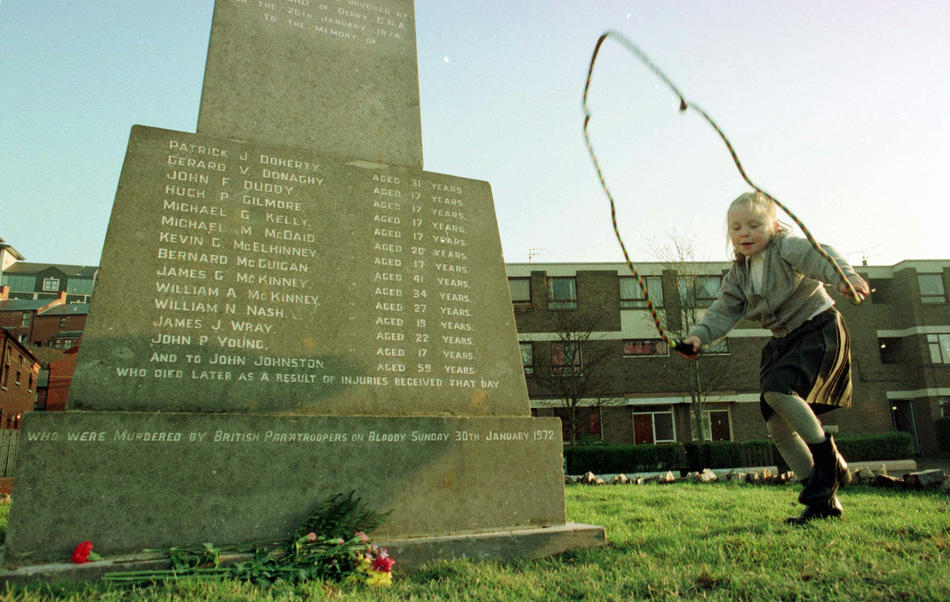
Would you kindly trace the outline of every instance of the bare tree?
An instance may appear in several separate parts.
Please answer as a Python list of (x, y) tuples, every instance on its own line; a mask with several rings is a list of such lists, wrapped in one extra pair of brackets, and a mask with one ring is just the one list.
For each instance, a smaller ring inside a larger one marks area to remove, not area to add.
[[(575, 445), (579, 438), (586, 434), (587, 412), (595, 411), (611, 402), (607, 364), (613, 354), (611, 341), (602, 340), (596, 329), (603, 322), (596, 311), (589, 311), (572, 308), (556, 308), (551, 311), (554, 327), (553, 332), (554, 338), (539, 358), (541, 362), (535, 366), (534, 377), (537, 393), (555, 400), (556, 406), (563, 409), (562, 417), (568, 441)], [(549, 307), (558, 303), (548, 296)]]
[[(683, 340), (701, 318), (704, 308), (708, 307), (718, 294), (722, 276), (703, 271), (701, 263), (696, 260), (694, 246), (689, 238), (674, 232), (666, 245), (653, 244), (653, 253), (675, 277), (675, 298), (659, 311), (664, 327), (676, 339)], [(708, 363), (702, 353), (695, 360), (684, 362), (671, 362), (669, 368), (672, 377), (683, 383), (690, 396), (691, 431), (695, 439), (705, 442), (706, 438), (703, 422), (706, 401), (713, 392), (720, 390), (727, 380), (727, 371), (706, 369)]]

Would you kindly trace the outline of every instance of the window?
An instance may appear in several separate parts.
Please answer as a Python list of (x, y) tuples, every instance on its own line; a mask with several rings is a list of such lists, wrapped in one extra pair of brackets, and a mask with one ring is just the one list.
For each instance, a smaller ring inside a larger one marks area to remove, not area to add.
[(709, 343), (707, 347), (704, 351), (704, 353), (709, 354), (729, 354), (728, 340), (724, 338)]
[(17, 369), (15, 373), (15, 377), (14, 381), (15, 385), (19, 387), (21, 384), (21, 370)]
[[(707, 307), (715, 301), (718, 295), (722, 280), (722, 276), (698, 276), (690, 277), (679, 277), (678, 282), (680, 297), (684, 305), (688, 307)], [(692, 290), (689, 289), (692, 284)]]
[(32, 392), (34, 388), (35, 384), (35, 377), (31, 370), (29, 375), (28, 386), (28, 392)]
[(75, 344), (78, 339), (70, 338), (60, 338), (56, 339), (51, 339), (49, 342), (49, 346), (59, 349), (66, 350), (70, 348)]
[(668, 344), (661, 339), (625, 339), (623, 342), (623, 357), (650, 356), (669, 356)]
[(62, 317), (60, 321), (60, 326), (59, 324), (60, 329), (62, 329), (66, 327), (67, 319), (66, 317)]
[(576, 290), (576, 278), (572, 277), (553, 277), (548, 279), (548, 292), (549, 298), (548, 309), (573, 309), (577, 307)]
[[(563, 407), (553, 408), (553, 415), (561, 419), (562, 430), (562, 440), (566, 445), (573, 441), (582, 444), (588, 441), (602, 439), (600, 408), (596, 407), (575, 407), (573, 426), (570, 419), (570, 409)], [(571, 432), (572, 426), (574, 430), (573, 437)]]
[[(636, 278), (632, 277), (619, 277), (620, 295), (620, 309), (642, 308), (646, 308), (647, 304)], [(662, 279), (658, 276), (649, 276), (644, 278), (648, 290), (649, 298), (655, 307), (663, 307), (663, 302)]]
[(880, 279), (873, 279), (869, 280), (869, 285), (872, 291), (871, 297), (873, 302), (877, 304), (886, 304), (891, 302), (891, 286), (892, 280), (889, 278), (882, 278)]
[(3, 389), (7, 389), (10, 369), (10, 363), (4, 363), (2, 371), (2, 378), (0, 378), (0, 383)]
[(530, 305), (532, 300), (531, 295), (530, 278), (509, 278), (508, 280), (512, 302), (516, 305)]
[(921, 302), (926, 304), (946, 302), (945, 292), (943, 282), (942, 274), (918, 274), (917, 276), (919, 289), (921, 297)]
[(634, 427), (634, 444), (650, 444), (675, 441), (675, 431), (672, 411), (664, 411), (660, 412), (633, 413)]
[(893, 364), (898, 363), (901, 352), (903, 342), (901, 338), (879, 338), (878, 341), (879, 346), (880, 360), (882, 364)]
[(698, 306), (707, 306), (712, 304), (718, 296), (722, 278), (719, 276), (698, 276), (695, 280), (696, 301)]
[(27, 327), (30, 325), (32, 316), (31, 312), (23, 312), (21, 318), (21, 327)]
[(551, 342), (551, 356), (552, 374), (576, 374), (581, 372), (582, 368), (582, 362), (580, 342)]
[(529, 375), (534, 373), (533, 344), (529, 342), (522, 342), (520, 345), (521, 356), (525, 374)]
[(703, 421), (703, 427), (705, 439), (709, 441), (726, 441), (731, 440), (731, 431), (728, 410), (710, 410), (704, 412)]
[(937, 364), (950, 364), (950, 332), (943, 334), (927, 334), (927, 340), (932, 363)]
[(60, 279), (51, 277), (45, 277), (42, 282), (42, 290), (46, 292), (58, 292), (60, 285)]

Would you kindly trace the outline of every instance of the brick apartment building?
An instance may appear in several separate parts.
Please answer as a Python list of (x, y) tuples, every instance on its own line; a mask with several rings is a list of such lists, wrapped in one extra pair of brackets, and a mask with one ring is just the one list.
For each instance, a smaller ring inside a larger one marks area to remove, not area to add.
[[(0, 238), (0, 332), (6, 345), (12, 350), (21, 349), (24, 363), (30, 357), (35, 364), (30, 370), (32, 377), (26, 380), (14, 378), (19, 374), (12, 366), (18, 361), (11, 356), (10, 378), (17, 383), (4, 386), (4, 380), (0, 379), (0, 428), (17, 428), (23, 412), (34, 410), (63, 410), (75, 362), (75, 351), (81, 340), (99, 267), (24, 262), (24, 256)], [(6, 364), (0, 361), (0, 366), (6, 370)]]
[[(527, 264), (506, 265), (533, 414), (567, 416), (566, 404), (580, 406), (573, 424), (579, 425), (583, 438), (632, 443), (687, 441), (697, 438), (692, 421), (688, 360), (668, 348), (657, 332), (639, 288), (625, 264)], [(868, 280), (874, 292), (864, 303), (855, 306), (831, 290), (852, 334), (854, 407), (823, 415), (823, 422), (842, 433), (872, 433), (899, 430), (911, 433), (921, 454), (938, 451), (934, 423), (939, 416), (950, 415), (950, 307), (946, 292), (950, 286), (950, 261), (946, 260), (904, 261), (893, 266), (860, 266), (856, 269)], [(771, 333), (744, 319), (728, 336), (703, 354), (699, 362), (700, 387), (692, 387), (704, 401), (702, 423), (706, 439), (746, 440), (768, 438), (759, 409), (758, 368), (760, 351)], [(695, 299), (699, 314), (716, 298), (721, 278), (729, 270), (729, 262), (694, 262), (680, 265), (652, 263), (637, 264), (663, 320), (674, 331), (681, 325), (681, 298)], [(576, 404), (565, 403), (564, 380), (575, 389)]]
[(23, 414), (34, 409), (40, 366), (40, 362), (26, 347), (4, 329), (0, 329), (0, 429), (16, 429), (20, 427)]
[(66, 350), (76, 345), (85, 326), (85, 322), (99, 267), (25, 262), (23, 256), (0, 237), (0, 327), (28, 345)]
[(52, 347), (64, 351), (78, 344), (84, 329), (89, 307), (89, 303), (65, 303), (65, 293), (51, 301), (47, 299), (34, 300), (14, 299), (4, 299), (5, 289), (0, 287), (0, 327), (21, 342), (38, 347)]

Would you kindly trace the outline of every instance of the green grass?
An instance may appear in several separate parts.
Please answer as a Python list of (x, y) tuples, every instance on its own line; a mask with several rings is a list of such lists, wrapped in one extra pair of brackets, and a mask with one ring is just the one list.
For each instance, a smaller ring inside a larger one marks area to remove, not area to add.
[(400, 572), (397, 558), (394, 586), (387, 590), (365, 590), (325, 582), (257, 588), (241, 583), (214, 584), (183, 581), (142, 590), (134, 594), (111, 591), (100, 585), (44, 586), (40, 585), (0, 588), (3, 600), (192, 600), (196, 599), (259, 600), (324, 599), (345, 600), (607, 600), (704, 598), (726, 600), (950, 600), (950, 496), (938, 493), (900, 492), (853, 486), (840, 495), (847, 515), (841, 520), (816, 521), (803, 527), (785, 527), (782, 518), (799, 512), (796, 487), (752, 486), (741, 484), (689, 485), (691, 484), (589, 487), (576, 485), (566, 487), (568, 520), (606, 526), (609, 543), (605, 548), (572, 551), (555, 557), (502, 563), (442, 562), (413, 571)]

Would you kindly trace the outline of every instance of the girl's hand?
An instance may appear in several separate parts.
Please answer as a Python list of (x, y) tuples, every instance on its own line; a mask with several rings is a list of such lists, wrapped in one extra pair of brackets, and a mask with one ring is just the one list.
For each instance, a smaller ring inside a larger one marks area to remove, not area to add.
[[(858, 294), (866, 298), (870, 293), (870, 288), (867, 282), (860, 276), (855, 274), (855, 275), (847, 277)], [(840, 282), (838, 285), (838, 289), (841, 294), (847, 297), (851, 298), (851, 294), (844, 282)]]
[(680, 354), (688, 359), (696, 359), (702, 345), (702, 342), (700, 338), (694, 335), (686, 338), (682, 341), (682, 344), (692, 347), (693, 353), (691, 354), (679, 351)]

